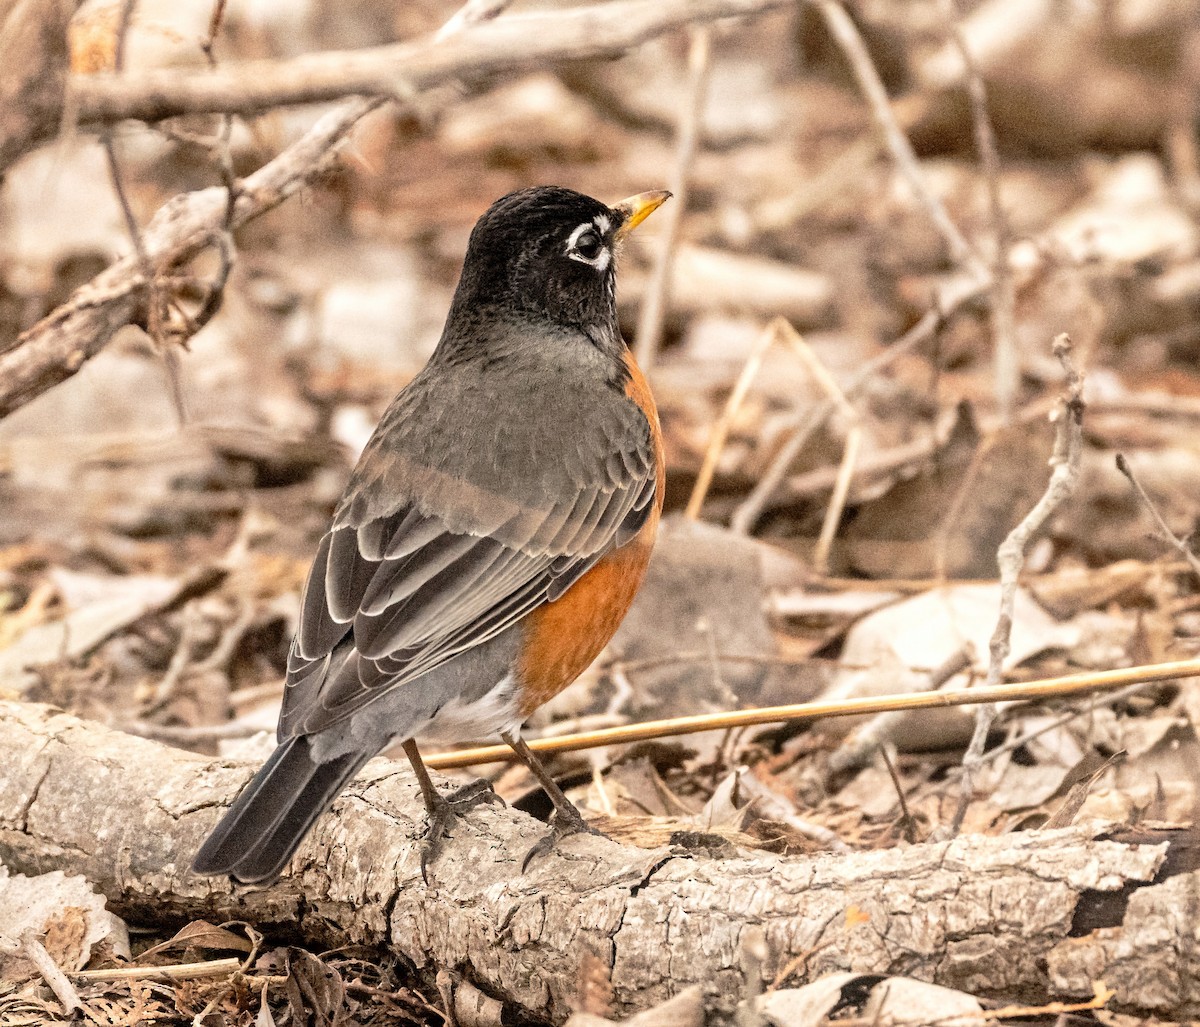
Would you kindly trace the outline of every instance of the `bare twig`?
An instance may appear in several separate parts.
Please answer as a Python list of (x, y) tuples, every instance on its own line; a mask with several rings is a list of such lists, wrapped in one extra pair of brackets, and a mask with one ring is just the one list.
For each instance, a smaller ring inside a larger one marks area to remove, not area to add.
[(636, 356), (642, 369), (647, 372), (654, 364), (661, 340), (664, 319), (669, 302), (670, 284), (679, 229), (688, 199), (689, 181), (701, 128), (710, 72), (712, 32), (710, 25), (704, 24), (692, 28), (688, 59), (687, 101), (682, 107), (677, 128), (675, 164), (669, 187), (674, 200), (668, 208), (652, 270), (643, 300), (637, 329)]
[(28, 930), (21, 936), (21, 954), (32, 963), (69, 1014), (85, 1008), (75, 988), (54, 961), (36, 935), (32, 930)]
[(1097, 708), (1113, 705), (1141, 692), (1155, 682), (1138, 682), (1115, 692), (1102, 696), (1090, 696), (1088, 703), (1077, 709), (1071, 710), (1056, 719), (1009, 739), (986, 752), (982, 758), (982, 762), (990, 762), (1007, 753), (1016, 750), (1043, 735), (1064, 726), (1074, 720), (1094, 712)]
[(1150, 516), (1155, 526), (1155, 536), (1181, 554), (1196, 575), (1200, 579), (1200, 560), (1185, 541), (1175, 535), (1135, 475), (1124, 454), (1118, 453), (1115, 458), (1116, 467), (1129, 481), (1140, 504)]
[[(538, 752), (564, 752), (704, 732), (779, 723), (803, 723), (821, 719), (908, 710), (931, 709), (1002, 702), (1021, 702), (1061, 698), (1140, 683), (1180, 679), (1200, 675), (1200, 658), (1167, 663), (1066, 676), (1023, 683), (882, 696), (832, 700), (667, 719), (529, 742), (530, 748)], [(432, 768), (445, 769), (512, 760), (516, 758), (506, 745), (493, 746), (425, 755), (425, 763)]]
[(186, 745), (216, 741), (249, 738), (262, 732), (264, 728), (234, 721), (213, 725), (166, 725), (140, 719), (117, 725), (119, 729), (133, 735)]
[(155, 688), (154, 693), (146, 708), (145, 713), (152, 713), (162, 708), (173, 699), (178, 685), (189, 666), (200, 627), (203, 621), (195, 605), (189, 604), (182, 610), (180, 631), (176, 646), (167, 667)]
[(78, 972), (71, 975), (77, 980), (89, 983), (144, 980), (151, 981), (174, 981), (222, 976), (236, 972), (242, 967), (243, 961), (235, 957), (191, 963), (139, 967), (133, 966)]
[[(1066, 375), (1066, 390), (1055, 413), (1058, 422), (1050, 464), (1052, 471), (1046, 491), (1028, 515), (1009, 534), (998, 550), (1002, 608), (990, 644), (990, 659), (986, 682), (988, 687), (996, 686), (1002, 680), (1004, 663), (1009, 654), (1017, 585), (1028, 544), (1052, 513), (1073, 493), (1078, 479), (1082, 452), (1083, 380), (1072, 361), (1070, 339), (1064, 332), (1054, 339), (1053, 350)], [(958, 833), (973, 793), (974, 773), (982, 764), (988, 734), (997, 713), (996, 706), (984, 705), (977, 709), (975, 731), (963, 760), (960, 799), (953, 818), (947, 826), (949, 833)]]
[[(223, 222), (215, 238), (219, 261), (218, 269), (212, 281), (208, 283), (205, 298), (198, 311), (186, 319), (188, 338), (204, 327), (219, 310), (224, 298), (224, 290), (231, 272), (235, 253), (235, 243), (233, 235), (235, 209), (239, 190), (239, 185), (234, 174), (232, 148), (233, 115), (226, 112), (221, 119), (221, 127), (217, 140), (218, 168), (227, 194)], [(215, 49), (217, 37), (222, 25), (226, 8), (226, 0), (215, 0), (210, 17), (207, 37), (200, 44), (210, 68), (214, 70), (218, 67)]]
[(464, 28), (441, 44), (433, 36), (412, 42), (348, 51), (316, 53), (290, 59), (228, 62), (217, 70), (177, 68), (145, 70), (119, 78), (109, 75), (80, 76), (73, 81), (81, 123), (110, 122), (130, 118), (151, 122), (188, 113), (252, 113), (283, 105), (324, 102), (350, 96), (402, 97), (470, 75), (489, 75), (575, 59), (619, 55), (649, 39), (685, 25), (730, 17), (754, 15), (792, 5), (795, 0), (615, 0), (605, 3), (537, 13), (513, 14)]
[[(313, 102), (357, 93), (371, 94), (376, 99), (358, 99), (324, 115), (304, 137), (243, 182), (233, 201), (232, 229), (278, 204), (326, 168), (353, 125), (386, 97), (410, 99), (416, 92), (457, 78), (591, 56), (615, 55), (678, 26), (734, 16), (756, 14), (788, 5), (791, 0), (618, 0), (563, 12), (511, 16), (468, 27), (441, 44), (430, 39), (373, 50), (314, 55), (292, 61), (232, 63), (199, 71), (170, 70), (80, 77), (74, 86), (83, 121), (104, 122), (129, 117), (156, 120), (185, 113), (254, 111), (285, 103)], [(0, 418), (74, 373), (134, 316), (137, 295), (147, 287), (145, 277), (133, 261), (122, 260), (75, 293), (68, 301), (20, 336), (16, 346), (0, 356)], [(203, 190), (176, 198), (164, 205), (143, 234), (147, 252), (155, 268), (170, 268), (211, 244), (221, 245), (231, 190)]]
[[(857, 459), (862, 433), (858, 415), (833, 377), (802, 337), (785, 318), (777, 317), (762, 332), (751, 351), (709, 439), (704, 459), (685, 512), (689, 520), (698, 518), (733, 420), (760, 369), (765, 354), (773, 343), (783, 343), (797, 357), (827, 396), (828, 409), (840, 411), (849, 424), (842, 460), (832, 483), (833, 491), (814, 555), (814, 567), (820, 574), (827, 570), (829, 551), (844, 509)], [(824, 421), (826, 407), (822, 405), (820, 419)]]
[(717, 463), (724, 448), (732, 423), (743, 403), (751, 385), (759, 372), (764, 356), (778, 335), (778, 318), (761, 332), (750, 352), (708, 440), (704, 457), (685, 511), (685, 517), (691, 520), (698, 519), (713, 478)]
[[(136, 314), (138, 296), (147, 283), (136, 257), (124, 258), (82, 287), (52, 313), (19, 336), (17, 345), (0, 356), (0, 418), (6, 415), (73, 374), (105, 346), (114, 334)], [(281, 203), (327, 167), (357, 121), (383, 101), (356, 99), (321, 117), (303, 137), (248, 178), (236, 198), (233, 221), (235, 228)], [(213, 188), (177, 196), (162, 206), (143, 234), (147, 253), (155, 267), (171, 267), (189, 258), (211, 243), (224, 225), (229, 193), (223, 188)]]
[(878, 128), (884, 136), (894, 160), (916, 198), (923, 206), (946, 243), (951, 257), (955, 262), (977, 274), (983, 274), (983, 268), (977, 256), (953, 222), (943, 205), (928, 186), (910, 142), (897, 121), (884, 85), (854, 22), (838, 0), (816, 0), (827, 27), (849, 61), (853, 73), (870, 107)]
[(994, 244), (991, 266), (994, 286), (993, 291), (992, 318), (994, 341), (994, 369), (997, 406), (1002, 422), (1007, 423), (1011, 416), (1018, 391), (1020, 371), (1015, 324), (1015, 286), (1009, 260), (1010, 233), (1000, 194), (1000, 164), (994, 135), (988, 112), (986, 91), (981, 71), (970, 48), (961, 24), (961, 0), (946, 0), (953, 41), (962, 58), (971, 106), (977, 152), (985, 180)]
[(757, 484), (735, 510), (731, 517), (730, 527), (733, 532), (740, 534), (748, 534), (754, 529), (768, 502), (781, 484), (789, 469), (814, 433), (835, 408), (834, 401), (827, 399), (800, 416), (792, 436), (780, 449)]
[(813, 570), (820, 574), (827, 573), (829, 557), (833, 541), (843, 513), (863, 434), (860, 417), (834, 378), (803, 338), (786, 321), (782, 330), (783, 340), (805, 365), (849, 426), (841, 460), (834, 483), (833, 489), (812, 558)]
[(883, 745), (880, 749), (880, 754), (891, 779), (901, 811), (900, 824), (906, 841), (912, 844), (917, 841), (916, 822), (908, 806), (902, 783), (895, 765), (890, 745)]
[[(168, 345), (163, 328), (165, 301), (158, 277), (155, 273), (148, 256), (140, 228), (129, 200), (111, 131), (105, 131), (100, 139), (105, 155), (111, 184), (116, 197), (145, 282), (147, 332), (155, 350), (162, 358), (178, 423), (183, 426), (188, 420), (182, 377), (182, 367), (177, 354)], [(123, 0), (116, 32), (113, 66), (114, 74), (123, 75), (128, 32), (136, 12), (137, 0)]]
[[(938, 294), (935, 304), (912, 328), (880, 354), (868, 362), (843, 388), (844, 397), (852, 398), (879, 373), (895, 361), (931, 339), (952, 313), (985, 292), (988, 284), (975, 276), (957, 281)], [(828, 399), (798, 416), (793, 435), (781, 448), (755, 487), (735, 511), (731, 519), (731, 530), (741, 534), (750, 533), (810, 437), (836, 408), (835, 401)]]

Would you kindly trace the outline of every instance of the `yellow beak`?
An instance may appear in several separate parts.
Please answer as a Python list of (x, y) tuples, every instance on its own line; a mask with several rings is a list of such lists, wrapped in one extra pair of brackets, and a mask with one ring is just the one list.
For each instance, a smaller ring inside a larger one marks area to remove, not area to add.
[(673, 195), (667, 190), (652, 190), (634, 195), (614, 205), (612, 209), (623, 216), (622, 222), (613, 236), (617, 242), (621, 241), (635, 228), (668, 199)]

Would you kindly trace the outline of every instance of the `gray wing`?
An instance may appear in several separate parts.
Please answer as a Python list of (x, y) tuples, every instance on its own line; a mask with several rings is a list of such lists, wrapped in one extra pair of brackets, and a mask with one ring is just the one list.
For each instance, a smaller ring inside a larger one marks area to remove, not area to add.
[[(604, 554), (634, 538), (655, 506), (656, 468), (649, 426), (634, 404), (622, 401), (621, 415), (581, 444), (557, 483), (544, 475), (521, 488), (465, 487), (461, 478), (391, 452), (384, 459), (367, 450), (359, 470), (375, 464), (373, 471), (357, 474), (330, 531), (322, 539), (304, 591), (299, 628), (290, 652), (279, 739), (320, 731), (459, 654), (500, 634), (537, 606), (558, 598)], [(430, 496), (442, 510), (430, 510)]]

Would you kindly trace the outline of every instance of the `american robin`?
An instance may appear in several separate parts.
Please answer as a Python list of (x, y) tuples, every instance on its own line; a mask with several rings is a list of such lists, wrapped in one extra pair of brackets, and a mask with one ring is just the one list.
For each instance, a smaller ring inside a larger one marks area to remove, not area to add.
[[(619, 332), (615, 303), (615, 262), (622, 239), (671, 195), (664, 191), (643, 192), (611, 207), (569, 189), (541, 187), (514, 192), (493, 203), (471, 232), (463, 269), (440, 341), (426, 366), (392, 402), (359, 460), (316, 556), (304, 590), (298, 630), (290, 651), (276, 749), (218, 824), (195, 858), (194, 871), (254, 882), (274, 880), (314, 822), (361, 767), (388, 744), (400, 740), (420, 785), (430, 819), (429, 857), (457, 812), (429, 779), (414, 738), (464, 740), (498, 734), (535, 775), (555, 805), (554, 837), (588, 827), (519, 735), (524, 719), (575, 679), (606, 645), (630, 606), (647, 566), (663, 500), (664, 461), (657, 412), (649, 388)], [(478, 802), (478, 788), (457, 797)]]

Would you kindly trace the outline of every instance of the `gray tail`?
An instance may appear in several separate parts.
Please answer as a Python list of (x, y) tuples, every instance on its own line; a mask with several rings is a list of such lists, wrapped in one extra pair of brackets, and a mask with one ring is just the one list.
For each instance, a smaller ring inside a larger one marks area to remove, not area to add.
[(232, 805), (200, 849), (192, 863), (195, 873), (209, 875), (228, 874), (242, 883), (267, 883), (276, 879), (318, 816), (331, 804), (346, 784), (369, 758), (369, 754), (349, 753), (321, 764), (312, 759), (308, 737), (301, 736), (282, 742)]

